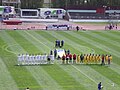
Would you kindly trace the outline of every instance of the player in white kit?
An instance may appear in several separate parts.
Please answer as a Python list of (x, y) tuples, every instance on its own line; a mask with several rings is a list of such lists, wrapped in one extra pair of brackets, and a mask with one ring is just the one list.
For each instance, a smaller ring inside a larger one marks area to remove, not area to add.
[(38, 64), (41, 64), (41, 55), (39, 53), (38, 58)]
[(34, 66), (35, 62), (35, 57), (33, 53), (32, 55), (32, 63)]
[(43, 56), (43, 61), (42, 59), (43, 64), (46, 64), (47, 62), (47, 55), (45, 53)]
[(21, 59), (22, 63), (23, 66), (25, 63), (25, 55), (23, 53), (21, 57), (22, 61)]
[(31, 65), (32, 63), (32, 55), (30, 53), (29, 58), (28, 64)]
[(40, 59), (40, 63), (43, 64), (43, 55), (41, 55)]
[(21, 65), (22, 63), (22, 59), (20, 54), (19, 53), (17, 57), (18, 57), (17, 61), (18, 59), (18, 65)]
[(29, 54), (26, 53), (25, 60), (25, 64), (27, 64), (28, 66), (29, 62)]
[(51, 64), (54, 64), (54, 55), (52, 55), (50, 56), (51, 60)]

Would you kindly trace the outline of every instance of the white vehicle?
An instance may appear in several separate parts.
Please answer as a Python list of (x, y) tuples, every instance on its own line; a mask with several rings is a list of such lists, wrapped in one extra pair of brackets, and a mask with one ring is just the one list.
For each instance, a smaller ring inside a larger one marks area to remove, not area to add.
[(41, 17), (45, 19), (63, 19), (63, 18), (65, 15), (66, 11), (64, 9), (58, 8), (38, 8), (40, 16)]

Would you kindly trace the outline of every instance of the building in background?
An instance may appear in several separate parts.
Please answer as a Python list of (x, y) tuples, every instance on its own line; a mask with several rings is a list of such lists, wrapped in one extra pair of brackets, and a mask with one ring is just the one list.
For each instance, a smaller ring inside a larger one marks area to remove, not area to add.
[(21, 5), (21, 1), (19, 0), (2, 0), (2, 6), (11, 6), (15, 7), (16, 11), (20, 9)]
[(50, 7), (49, 8), (53, 5), (51, 5), (51, 0), (44, 0), (43, 7), (48, 7), (46, 8)]

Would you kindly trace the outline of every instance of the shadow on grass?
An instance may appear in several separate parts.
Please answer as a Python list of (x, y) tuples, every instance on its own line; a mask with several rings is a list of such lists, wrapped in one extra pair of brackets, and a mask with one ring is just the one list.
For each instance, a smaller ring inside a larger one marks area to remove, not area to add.
[(98, 66), (105, 67), (109, 67), (109, 65), (105, 64), (107, 65), (95, 64), (60, 64), (66, 66), (66, 65), (70, 65), (81, 66)]
[(13, 65), (16, 66), (20, 67), (23, 66), (21, 67), (32, 66), (52, 66), (54, 64), (42, 64), (36, 65), (38, 64), (34, 65)]

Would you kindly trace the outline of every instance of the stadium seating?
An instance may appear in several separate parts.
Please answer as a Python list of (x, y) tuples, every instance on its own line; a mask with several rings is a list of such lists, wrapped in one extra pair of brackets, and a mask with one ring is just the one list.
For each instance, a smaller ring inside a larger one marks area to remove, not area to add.
[(69, 12), (69, 13), (71, 17), (71, 19), (105, 19), (105, 16), (102, 14), (91, 13), (87, 13), (75, 12)]
[(99, 14), (101, 13), (96, 13), (95, 10), (91, 10), (90, 12), (88, 11), (87, 13), (86, 9), (84, 12), (84, 10), (78, 11), (80, 10), (76, 11), (78, 10), (71, 10), (69, 11), (68, 12), (71, 20), (72, 19), (110, 19), (108, 18), (116, 19), (120, 19), (120, 14), (118, 17), (114, 15), (114, 17), (110, 16), (110, 12), (108, 11), (105, 13)]

